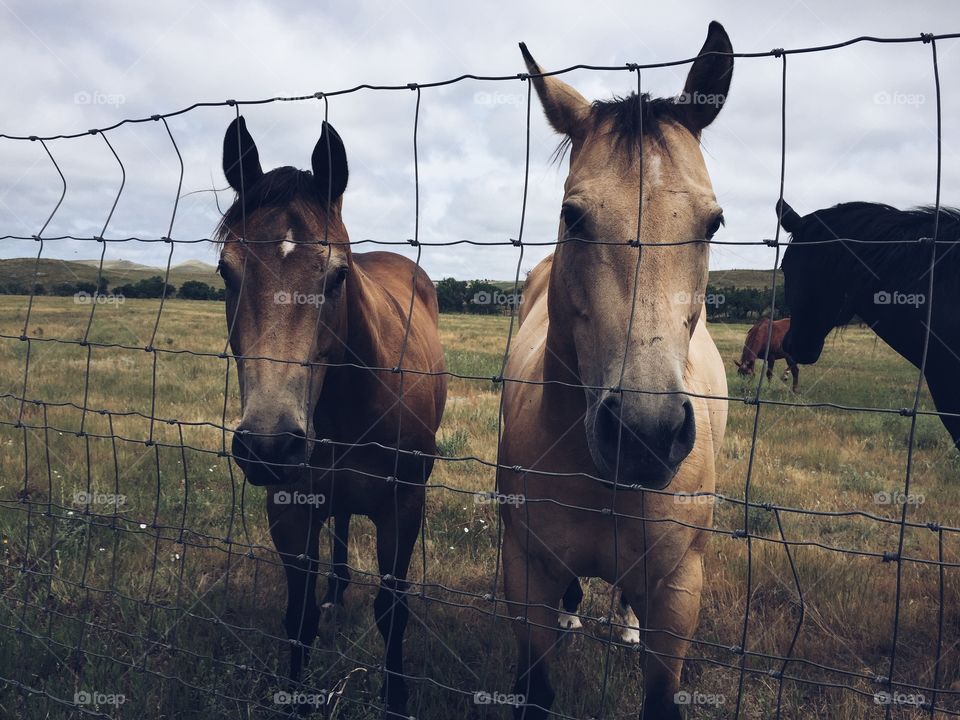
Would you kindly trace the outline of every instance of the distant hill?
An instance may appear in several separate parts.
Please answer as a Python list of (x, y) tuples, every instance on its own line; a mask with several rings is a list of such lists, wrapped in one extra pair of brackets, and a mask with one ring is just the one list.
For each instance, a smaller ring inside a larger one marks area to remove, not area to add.
[[(97, 283), (99, 260), (84, 260), (70, 261), (42, 258), (37, 267), (36, 282), (45, 286), (82, 281)], [(107, 278), (109, 288), (131, 283), (157, 275), (164, 277), (166, 271), (165, 267), (153, 267), (126, 260), (104, 260), (102, 275)], [(217, 288), (224, 286), (214, 266), (198, 260), (189, 260), (171, 267), (168, 282), (179, 288), (186, 280), (199, 280)], [(30, 258), (0, 259), (0, 286), (10, 284), (28, 284), (33, 276), (36, 259), (31, 257)]]
[[(70, 261), (50, 259), (40, 259), (37, 282), (51, 286), (58, 283), (79, 281), (96, 282), (99, 260), (82, 260)], [(771, 282), (771, 270), (734, 269), (710, 271), (709, 284), (714, 287), (732, 287), (750, 289), (770, 288)], [(149, 266), (127, 260), (115, 259), (103, 261), (103, 273), (108, 279), (110, 287), (138, 281), (156, 275), (164, 276), (166, 268)], [(178, 287), (188, 280), (199, 280), (220, 289), (223, 285), (214, 265), (198, 260), (188, 260), (171, 267), (169, 282)], [(0, 285), (11, 283), (27, 283), (33, 274), (35, 258), (18, 258), (14, 259), (0, 259)], [(514, 280), (495, 280), (490, 282), (507, 292), (513, 290)], [(783, 280), (782, 273), (778, 270), (777, 285), (782, 288)], [(521, 283), (526, 278), (522, 274)]]

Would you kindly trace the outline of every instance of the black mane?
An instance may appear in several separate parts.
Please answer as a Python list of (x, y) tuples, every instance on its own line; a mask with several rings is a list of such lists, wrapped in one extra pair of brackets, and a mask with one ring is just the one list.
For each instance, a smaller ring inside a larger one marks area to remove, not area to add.
[[(639, 94), (633, 92), (626, 96), (615, 96), (608, 100), (595, 100), (591, 106), (590, 121), (595, 129), (608, 124), (616, 142), (630, 157), (644, 138), (651, 138), (659, 143), (662, 139), (662, 125), (671, 122), (683, 125), (684, 107), (674, 98), (653, 98), (647, 93)], [(559, 145), (555, 154), (556, 159), (560, 159), (569, 147), (571, 141), (568, 136)]]
[[(865, 202), (849, 202), (820, 210), (803, 217), (793, 234), (793, 242), (802, 243), (849, 238), (870, 243), (833, 243), (820, 245), (825, 254), (833, 257), (855, 275), (873, 277), (870, 271), (882, 277), (896, 276), (903, 278), (923, 275), (930, 266), (930, 246), (915, 243), (919, 238), (932, 238), (936, 223), (937, 241), (960, 241), (960, 208), (940, 207), (939, 218), (935, 207), (920, 207), (908, 210), (901, 210), (885, 204)], [(935, 275), (955, 283), (960, 267), (960, 253), (956, 252), (956, 244), (937, 244), (937, 267)], [(852, 259), (850, 253), (860, 259), (862, 263), (854, 262), (855, 267), (847, 267)]]
[(325, 199), (321, 197), (312, 173), (288, 166), (277, 168), (267, 173), (251, 187), (245, 189), (243, 195), (239, 194), (222, 218), (215, 232), (215, 239), (219, 242), (225, 241), (229, 228), (241, 226), (255, 209), (282, 208), (298, 200), (309, 206), (325, 203)]
[(594, 126), (598, 127), (609, 122), (618, 139), (631, 144), (646, 137), (660, 138), (662, 122), (681, 122), (682, 108), (674, 98), (652, 98), (646, 93), (638, 95), (634, 92), (625, 97), (616, 96), (609, 100), (598, 100), (592, 103), (591, 116)]

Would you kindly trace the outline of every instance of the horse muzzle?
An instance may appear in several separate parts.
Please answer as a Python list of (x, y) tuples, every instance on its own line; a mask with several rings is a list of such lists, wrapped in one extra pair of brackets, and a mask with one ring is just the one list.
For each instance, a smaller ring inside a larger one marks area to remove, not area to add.
[(783, 351), (795, 362), (801, 364), (813, 364), (818, 360), (822, 352), (824, 344), (823, 338), (809, 343), (798, 339), (792, 327), (784, 336), (783, 345)]
[(293, 424), (282, 424), (272, 429), (256, 428), (242, 423), (236, 429), (232, 443), (233, 457), (246, 477), (247, 481), (256, 486), (267, 486), (289, 483), (296, 480), (303, 471), (303, 466), (307, 461), (307, 438), (303, 429)]
[(696, 427), (693, 405), (688, 397), (679, 393), (654, 394), (618, 393), (608, 392), (598, 406), (593, 424), (593, 440), (590, 444), (596, 464), (606, 482), (620, 486), (637, 486), (649, 489), (663, 489), (669, 485), (683, 461), (693, 449), (696, 438)]

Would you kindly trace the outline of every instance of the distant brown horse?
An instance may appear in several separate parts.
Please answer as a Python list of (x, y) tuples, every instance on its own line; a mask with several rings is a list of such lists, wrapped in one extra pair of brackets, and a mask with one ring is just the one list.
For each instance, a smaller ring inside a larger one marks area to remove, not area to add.
[(545, 76), (524, 45), (521, 49), (549, 123), (571, 141), (570, 163), (561, 213), (560, 242), (555, 253), (536, 266), (524, 286), (523, 318), (506, 368), (498, 482), (501, 493), (526, 497), (523, 505), (502, 504), (505, 592), (517, 639), (516, 716), (529, 720), (546, 718), (554, 699), (547, 666), (557, 639), (557, 607), (579, 577), (599, 577), (618, 587), (638, 618), (642, 634), (645, 719), (680, 718), (676, 697), (684, 655), (697, 624), (703, 578), (702, 558), (713, 516), (713, 505), (673, 494), (715, 491), (715, 462), (726, 424), (726, 400), (727, 386), (722, 360), (707, 330), (703, 298), (707, 281), (710, 240), (723, 221), (700, 150), (700, 132), (720, 113), (734, 68), (729, 39), (720, 24), (711, 23), (707, 41), (690, 69), (680, 101), (637, 96), (592, 104), (556, 76)]
[(447, 385), (437, 325), (438, 307), (434, 287), (426, 274), (407, 258), (387, 252), (353, 253), (341, 218), (342, 198), (348, 175), (345, 149), (337, 132), (327, 122), (312, 155), (312, 173), (285, 166), (263, 173), (256, 146), (240, 117), (229, 126), (224, 139), (223, 169), (238, 197), (217, 228), (222, 250), (218, 268), (226, 287), (226, 312), (230, 345), (237, 358), (242, 415), (233, 439), (233, 456), (251, 484), (269, 486), (267, 509), (274, 544), (283, 562), (287, 583), (286, 631), (291, 641), (290, 679), (299, 682), (322, 614), (315, 597), (320, 530), (329, 517), (336, 519), (332, 570), (323, 606), (341, 602), (350, 576), (346, 562), (349, 524), (352, 514), (366, 514), (376, 526), (380, 588), (374, 603), (375, 621), (385, 643), (384, 697), (387, 717), (406, 717), (407, 690), (403, 676), (402, 641), (408, 617), (405, 577), (421, 522), (425, 483), (431, 472)]
[[(753, 376), (755, 368), (755, 363), (758, 358), (763, 360), (768, 381), (772, 380), (775, 361), (784, 358), (793, 377), (792, 391), (798, 392), (799, 367), (783, 348), (784, 339), (790, 327), (790, 317), (772, 321), (772, 334), (770, 334), (771, 321), (767, 318), (762, 318), (747, 332), (740, 360), (733, 360), (741, 376)], [(786, 381), (787, 370), (785, 370), (780, 380)], [(768, 334), (770, 336), (768, 350)]]

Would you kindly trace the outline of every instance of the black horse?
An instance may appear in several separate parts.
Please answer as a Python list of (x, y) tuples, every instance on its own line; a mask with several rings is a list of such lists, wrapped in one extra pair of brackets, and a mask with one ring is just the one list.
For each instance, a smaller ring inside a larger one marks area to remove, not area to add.
[[(819, 358), (827, 335), (836, 327), (847, 324), (855, 315), (870, 325), (879, 337), (918, 368), (922, 365), (924, 341), (927, 331), (928, 303), (932, 303), (925, 377), (932, 397), (943, 422), (956, 445), (960, 446), (960, 275), (960, 210), (951, 208), (899, 210), (888, 205), (864, 202), (843, 203), (802, 217), (785, 202), (776, 206), (782, 227), (793, 235), (782, 260), (786, 301), (793, 321), (784, 341), (785, 350), (800, 364), (812, 364)], [(930, 290), (931, 264), (934, 278), (932, 296)]]

